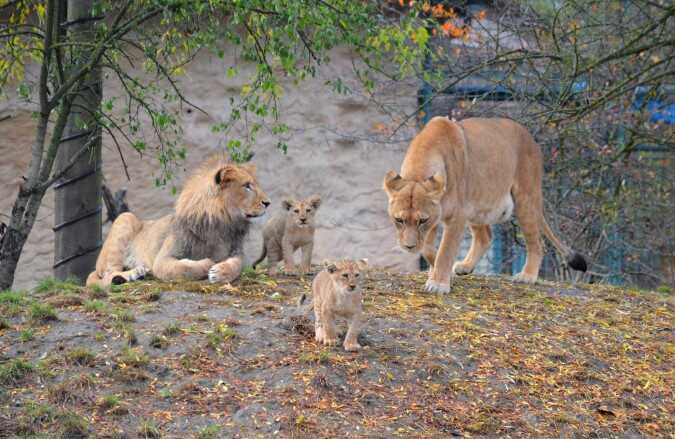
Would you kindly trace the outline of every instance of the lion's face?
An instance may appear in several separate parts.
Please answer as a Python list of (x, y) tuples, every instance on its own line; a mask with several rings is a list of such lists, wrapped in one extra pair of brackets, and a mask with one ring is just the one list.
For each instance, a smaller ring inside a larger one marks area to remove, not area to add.
[(398, 242), (402, 249), (415, 254), (420, 251), (425, 237), (430, 229), (439, 222), (441, 213), (440, 201), (445, 191), (445, 178), (439, 175), (435, 175), (421, 182), (417, 181), (404, 179), (394, 171), (390, 171), (385, 177), (383, 187), (389, 198), (388, 211), (390, 217), (396, 227)]
[(338, 292), (347, 293), (357, 292), (361, 290), (361, 271), (366, 268), (367, 264), (366, 260), (363, 259), (358, 261), (345, 260), (339, 261), (329, 265), (326, 269), (330, 275), (335, 287)]
[(216, 171), (214, 178), (216, 185), (221, 190), (220, 194), (223, 198), (225, 208), (231, 218), (255, 218), (263, 215), (270, 204), (270, 200), (265, 193), (259, 186), (255, 173), (255, 166), (250, 164), (241, 165), (227, 164)]
[(319, 195), (314, 195), (306, 199), (298, 201), (292, 199), (284, 200), (283, 205), (284, 209), (288, 211), (289, 218), (293, 224), (301, 228), (308, 227), (314, 227), (315, 223), (315, 214), (321, 203), (321, 199)]

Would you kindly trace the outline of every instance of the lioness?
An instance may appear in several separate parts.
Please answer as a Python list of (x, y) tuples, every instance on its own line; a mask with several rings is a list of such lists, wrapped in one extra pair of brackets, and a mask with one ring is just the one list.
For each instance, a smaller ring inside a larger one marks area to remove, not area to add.
[[(497, 118), (472, 118), (454, 122), (445, 117), (434, 117), (412, 141), (402, 164), (400, 174), (391, 171), (385, 175), (383, 187), (389, 198), (388, 213), (396, 227), (399, 243), (404, 250), (411, 252), (421, 252), (431, 267), (425, 289), (430, 292), (449, 292), (452, 274), (470, 274), (489, 246), (491, 239), (490, 225), (506, 221), (515, 212), (526, 241), (527, 257), (525, 267), (514, 279), (529, 283), (536, 282), (543, 255), (541, 231), (565, 257), (570, 267), (576, 270), (586, 271), (586, 262), (582, 256), (574, 252), (555, 236), (543, 216), (542, 176), (543, 172), (542, 154), (539, 147), (525, 127), (509, 119)], [(455, 258), (467, 222), (470, 226), (472, 235), (471, 247), (465, 259), (450, 266)], [(434, 247), (437, 227), (442, 223), (443, 227), (442, 239), (437, 254)]]
[(150, 270), (154, 276), (164, 280), (208, 278), (211, 282), (230, 282), (239, 276), (242, 266), (242, 243), (248, 231), (250, 218), (262, 216), (271, 202), (259, 186), (256, 178), (254, 165), (248, 164), (239, 165), (230, 163), (221, 155), (207, 160), (187, 181), (176, 202), (174, 213), (155, 220), (141, 221), (133, 213), (124, 213), (115, 220), (98, 257), (95, 271), (88, 276), (87, 285), (106, 286), (136, 280)]
[(308, 273), (310, 269), (314, 242), (315, 224), (315, 215), (321, 203), (320, 195), (312, 195), (306, 199), (298, 201), (289, 199), (283, 201), (283, 210), (268, 221), (263, 230), (263, 245), (262, 254), (253, 265), (254, 269), (267, 256), (270, 269), (275, 274), (278, 262), (283, 259), (285, 272), (290, 273), (295, 271), (295, 267), (293, 255), (298, 248), (302, 248), (302, 261), (300, 267), (301, 273)]
[[(360, 272), (368, 265), (365, 260), (357, 261), (343, 260), (329, 265), (323, 270), (317, 274), (312, 283), (312, 298), (315, 317), (315, 340), (329, 346), (337, 345), (336, 317), (346, 318), (348, 322), (348, 328), (343, 345), (344, 349), (348, 351), (358, 351), (361, 347), (357, 340), (358, 336), (365, 319), (362, 308), (362, 298)], [(305, 303), (306, 297), (303, 293), (300, 304)]]

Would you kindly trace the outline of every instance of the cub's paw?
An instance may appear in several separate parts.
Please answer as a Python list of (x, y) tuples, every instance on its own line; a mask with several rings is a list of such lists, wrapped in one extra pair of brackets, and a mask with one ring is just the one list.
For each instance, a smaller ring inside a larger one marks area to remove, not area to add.
[(233, 281), (238, 278), (241, 272), (241, 260), (238, 258), (230, 258), (225, 261), (211, 266), (208, 272), (208, 278), (210, 283), (228, 283)]
[(324, 345), (329, 346), (336, 346), (338, 341), (337, 338), (332, 338), (324, 337), (323, 342)]
[(513, 277), (513, 281), (519, 283), (533, 284), (536, 283), (537, 279), (537, 275), (534, 275), (528, 274), (524, 272), (519, 273)]
[(293, 276), (297, 274), (298, 272), (294, 266), (283, 265), (281, 269), (282, 274), (286, 275), (287, 276)]
[(444, 294), (450, 292), (450, 286), (449, 282), (447, 283), (441, 283), (434, 281), (430, 279), (426, 283), (424, 288), (426, 292), (435, 293), (439, 293)]
[(465, 264), (461, 262), (456, 262), (453, 266), (453, 272), (458, 275), (467, 275), (472, 273), (475, 267), (471, 267), (469, 264)]
[(362, 347), (358, 342), (352, 343), (346, 343), (345, 341), (344, 345), (344, 349), (347, 351), (352, 352), (362, 349)]

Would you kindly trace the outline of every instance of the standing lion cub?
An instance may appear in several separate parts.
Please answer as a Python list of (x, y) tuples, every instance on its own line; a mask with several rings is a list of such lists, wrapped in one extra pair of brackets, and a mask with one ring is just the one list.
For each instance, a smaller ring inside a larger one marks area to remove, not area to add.
[[(361, 328), (365, 320), (362, 305), (361, 277), (360, 273), (367, 265), (365, 260), (357, 261), (343, 260), (330, 265), (325, 269), (318, 273), (312, 284), (313, 305), (315, 317), (315, 340), (329, 346), (337, 345), (336, 317), (341, 317), (346, 319), (348, 323), (348, 330), (343, 344), (345, 351), (358, 351), (361, 347), (357, 340)], [(300, 301), (301, 305), (307, 297), (303, 295)]]
[(310, 269), (314, 242), (315, 222), (315, 214), (321, 203), (320, 195), (313, 195), (306, 199), (298, 201), (291, 199), (283, 201), (283, 211), (276, 215), (268, 221), (263, 230), (263, 247), (261, 256), (253, 264), (254, 269), (266, 256), (271, 271), (276, 274), (278, 261), (284, 260), (284, 271), (290, 273), (295, 271), (295, 266), (293, 255), (298, 248), (302, 248), (302, 260), (300, 268), (302, 273), (308, 273)]

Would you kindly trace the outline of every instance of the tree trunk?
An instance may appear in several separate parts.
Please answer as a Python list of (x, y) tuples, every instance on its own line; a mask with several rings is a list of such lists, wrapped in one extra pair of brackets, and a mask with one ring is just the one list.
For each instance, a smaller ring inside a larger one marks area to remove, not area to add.
[[(63, 139), (55, 163), (55, 173), (61, 172), (81, 150), (89, 145), (87, 152), (81, 155), (61, 179), (54, 184), (55, 196), (55, 242), (54, 275), (59, 279), (73, 278), (84, 281), (89, 273), (94, 270), (97, 256), (101, 245), (102, 231), (101, 204), (101, 132), (95, 116), (100, 107), (102, 92), (101, 70), (97, 66), (83, 80), (69, 116)], [(91, 18), (94, 0), (69, 0), (67, 10), (68, 32), (73, 40), (86, 42), (95, 40), (94, 22)], [(73, 49), (72, 70), (77, 69), (88, 62), (90, 54), (87, 50), (77, 50)]]

